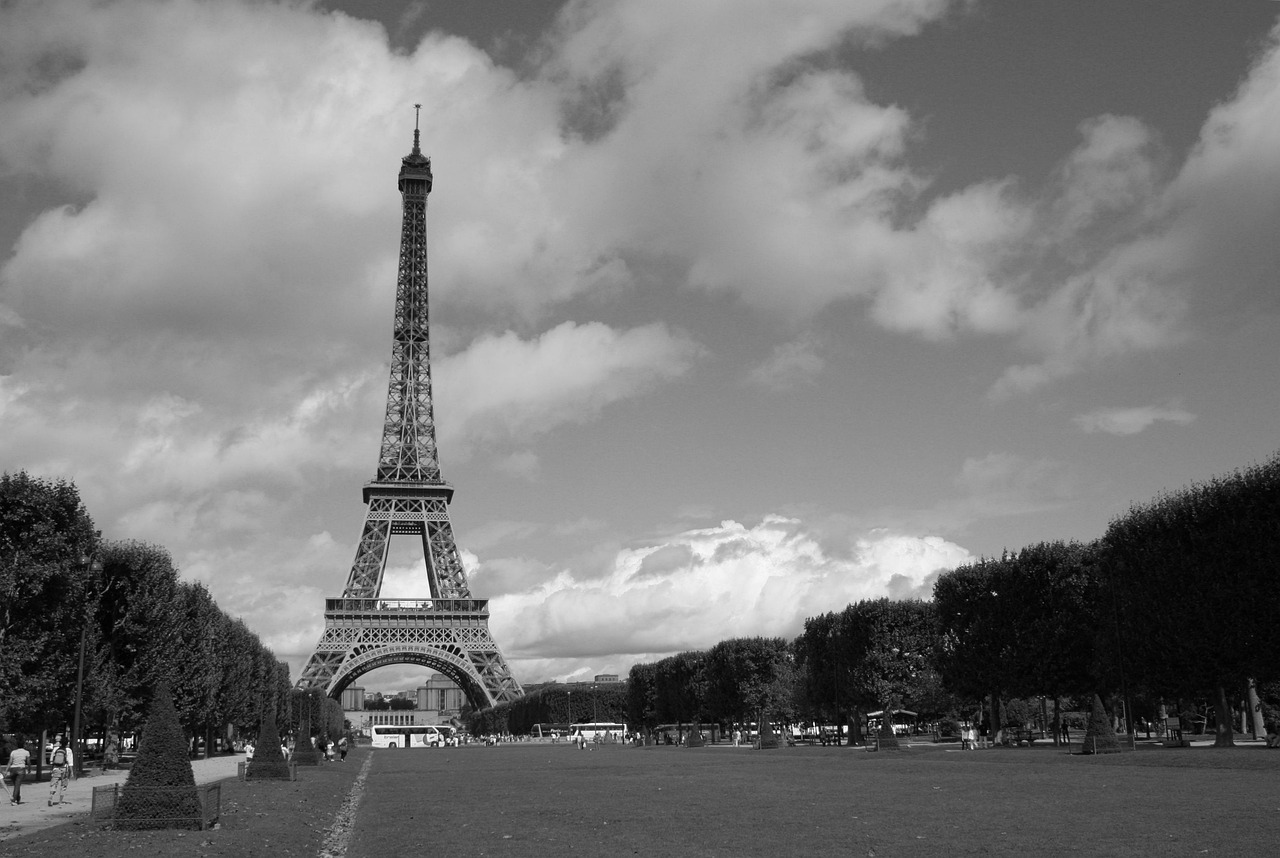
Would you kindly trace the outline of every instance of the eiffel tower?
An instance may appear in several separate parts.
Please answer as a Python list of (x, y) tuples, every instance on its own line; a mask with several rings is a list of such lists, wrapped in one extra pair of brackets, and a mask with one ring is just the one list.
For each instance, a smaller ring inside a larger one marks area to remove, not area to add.
[[(412, 153), (402, 159), (398, 183), (404, 201), (390, 378), (376, 478), (362, 489), (367, 512), (360, 542), (342, 598), (325, 600), (325, 628), (296, 685), (300, 688), (320, 688), (335, 700), (358, 676), (389, 664), (418, 664), (440, 671), (461, 687), (473, 708), (482, 709), (523, 695), (488, 629), (488, 601), (472, 598), (447, 511), (455, 490), (441, 478), (435, 437), (429, 357), (426, 222), (427, 196), (433, 187), (430, 159), (421, 153), (416, 120)], [(391, 536), (416, 534), (422, 538), (430, 598), (387, 600), (379, 598)]]

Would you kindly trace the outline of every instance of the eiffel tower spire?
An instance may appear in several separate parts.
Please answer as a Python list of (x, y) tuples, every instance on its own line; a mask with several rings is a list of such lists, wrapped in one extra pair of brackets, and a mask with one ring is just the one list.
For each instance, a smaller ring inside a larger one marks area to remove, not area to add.
[[(416, 119), (412, 152), (402, 159), (397, 183), (402, 196), (403, 213), (392, 344), (392, 359), (382, 437), (374, 480), (362, 488), (367, 517), (342, 599), (326, 599), (325, 632), (296, 685), (302, 688), (322, 687), (334, 699), (356, 678), (374, 668), (397, 663), (420, 664), (441, 671), (460, 686), (477, 709), (523, 695), (488, 630), (488, 601), (472, 598), (447, 511), (455, 490), (441, 476), (435, 435), (430, 365), (426, 225), (427, 197), (432, 188), (431, 162), (421, 151)], [(425, 557), (429, 599), (381, 600), (380, 593), (391, 536), (420, 535)]]

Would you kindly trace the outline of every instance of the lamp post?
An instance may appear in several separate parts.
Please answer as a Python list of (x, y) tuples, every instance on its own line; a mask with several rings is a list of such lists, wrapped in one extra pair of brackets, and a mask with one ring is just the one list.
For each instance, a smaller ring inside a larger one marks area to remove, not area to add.
[[(92, 616), (86, 616), (82, 623), (79, 650), (78, 668), (71, 743), (74, 750), (73, 771), (76, 777), (83, 773), (84, 747), (81, 734), (81, 722), (88, 625)], [(98, 574), (101, 570), (101, 562), (98, 557), (98, 551), (96, 545), (93, 553), (82, 559), (83, 566), (89, 572)], [(103, 594), (99, 591), (99, 601)]]
[(599, 722), (598, 707), (598, 699), (597, 688), (596, 684), (591, 686), (592, 691), (593, 705), (593, 721), (597, 723)]
[(569, 724), (572, 725), (573, 723), (572, 698), (572, 692), (567, 690), (567, 697), (568, 719)]

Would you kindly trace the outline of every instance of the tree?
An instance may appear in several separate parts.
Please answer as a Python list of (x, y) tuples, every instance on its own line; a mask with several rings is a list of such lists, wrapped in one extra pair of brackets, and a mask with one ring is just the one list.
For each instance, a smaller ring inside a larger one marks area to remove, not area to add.
[(892, 715), (895, 710), (916, 704), (927, 686), (927, 676), (932, 673), (938, 641), (935, 613), (932, 605), (918, 600), (896, 601), (884, 599), (861, 601), (848, 607), (843, 616), (844, 635), (856, 648), (852, 695), (857, 704), (868, 707), (875, 705), (882, 710), (880, 744), (882, 748), (897, 749), (897, 741), (892, 729)]
[(764, 725), (772, 714), (785, 721), (790, 721), (794, 710), (795, 672), (795, 658), (789, 642), (782, 638), (734, 638), (718, 643), (706, 654), (706, 671), (709, 702), (713, 713), (738, 721), (756, 720), (764, 736)]
[(31, 732), (68, 723), (74, 704), (80, 643), (95, 588), (94, 571), (89, 563), (97, 546), (97, 533), (73, 483), (38, 479), (23, 472), (0, 475), (0, 650), (4, 655), (0, 662), (0, 730)]
[(661, 660), (655, 664), (656, 714), (659, 721), (680, 724), (699, 723), (704, 715), (706, 692), (705, 668), (706, 654), (700, 651), (687, 651)]
[(1217, 713), (1216, 746), (1232, 746), (1232, 714), (1226, 688), (1242, 695), (1250, 679), (1264, 682), (1278, 675), (1275, 653), (1280, 646), (1280, 602), (1266, 596), (1274, 587), (1275, 558), (1280, 548), (1280, 460), (1280, 454), (1259, 465), (1161, 496), (1112, 521), (1104, 537), (1106, 583), (1114, 599), (1116, 621), (1124, 637), (1120, 645), (1130, 672), (1148, 688), (1184, 698), (1212, 695)]

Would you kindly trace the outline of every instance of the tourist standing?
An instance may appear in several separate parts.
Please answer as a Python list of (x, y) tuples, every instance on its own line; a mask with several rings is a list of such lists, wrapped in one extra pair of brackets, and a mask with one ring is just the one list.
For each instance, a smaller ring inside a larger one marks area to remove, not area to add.
[(348, 751), (348, 739), (344, 734), (339, 740), (337, 744), (340, 761), (345, 762)]
[(50, 784), (50, 792), (48, 800), (48, 806), (53, 806), (55, 802), (60, 805), (63, 803), (63, 798), (71, 767), (73, 763), (72, 753), (64, 736), (58, 736), (57, 742), (50, 756), (51, 775)]
[(19, 740), (16, 748), (11, 752), (8, 763), (8, 771), (13, 783), (11, 795), (11, 804), (21, 804), (21, 786), (29, 765), (30, 753), (26, 750), (24, 741)]

